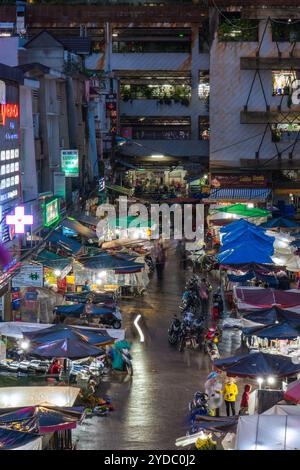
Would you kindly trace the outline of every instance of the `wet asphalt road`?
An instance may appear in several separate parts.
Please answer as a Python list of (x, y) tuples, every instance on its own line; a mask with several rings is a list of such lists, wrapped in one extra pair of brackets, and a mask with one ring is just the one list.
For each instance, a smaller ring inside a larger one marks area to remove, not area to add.
[[(190, 269), (183, 271), (171, 249), (164, 273), (163, 281), (158, 281), (156, 274), (153, 275), (149, 287), (143, 297), (120, 303), (124, 318), (128, 337), (133, 343), (132, 349), (134, 372), (133, 378), (129, 379), (122, 374), (110, 377), (108, 382), (101, 384), (101, 392), (108, 395), (112, 398), (115, 410), (106, 417), (94, 417), (85, 421), (75, 434), (78, 439), (77, 450), (128, 450), (132, 449), (159, 450), (174, 450), (176, 438), (185, 435), (188, 428), (187, 421), (187, 406), (195, 391), (204, 389), (203, 385), (211, 368), (210, 358), (199, 351), (180, 353), (168, 344), (167, 330), (174, 313), (180, 314), (178, 307), (185, 282), (192, 274)], [(239, 346), (239, 333), (225, 333), (222, 342), (222, 356), (228, 356), (235, 352)], [(138, 312), (144, 316), (141, 325), (146, 338), (144, 345), (139, 342), (133, 322)]]

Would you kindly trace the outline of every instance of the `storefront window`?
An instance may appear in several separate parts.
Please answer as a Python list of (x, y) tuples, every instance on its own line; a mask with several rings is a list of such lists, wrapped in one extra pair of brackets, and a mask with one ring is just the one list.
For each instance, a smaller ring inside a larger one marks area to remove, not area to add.
[(295, 72), (291, 71), (273, 71), (272, 73), (273, 91), (273, 96), (289, 95), (291, 93), (292, 85), (293, 81), (296, 80), (296, 76)]
[(198, 93), (199, 98), (204, 100), (208, 99), (210, 92), (210, 81), (209, 72), (208, 70), (204, 70), (199, 72), (199, 76)]
[(210, 130), (209, 121), (209, 117), (207, 116), (199, 116), (199, 139), (202, 140), (209, 140), (210, 136)]
[(187, 84), (170, 84), (167, 83), (163, 84), (153, 84), (155, 85), (147, 84), (121, 84), (120, 90), (121, 98), (125, 101), (136, 99), (148, 99), (161, 100), (166, 101), (165, 104), (173, 104), (169, 101), (174, 101), (174, 103), (183, 103), (184, 99), (189, 104), (191, 97), (191, 86)]
[(186, 140), (191, 138), (191, 121), (190, 117), (140, 117), (131, 117), (125, 116), (121, 121), (121, 136), (124, 130), (131, 133), (133, 139), (142, 140)]
[(143, 53), (186, 52), (190, 52), (191, 48), (191, 29), (165, 28), (129, 28), (121, 29), (114, 29), (112, 35), (112, 48), (114, 53)]

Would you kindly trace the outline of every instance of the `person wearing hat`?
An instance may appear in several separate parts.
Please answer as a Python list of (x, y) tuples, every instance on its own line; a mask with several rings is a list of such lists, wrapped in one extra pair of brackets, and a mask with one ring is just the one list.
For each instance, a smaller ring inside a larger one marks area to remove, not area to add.
[(222, 404), (223, 400), (222, 390), (223, 386), (218, 373), (214, 371), (209, 374), (209, 375), (205, 384), (205, 392), (208, 396), (208, 403), (210, 410), (214, 410), (214, 415), (218, 417), (220, 416), (220, 408)]
[(236, 398), (238, 394), (238, 388), (233, 378), (228, 378), (225, 383), (224, 385), (223, 392), (226, 409), (226, 412), (227, 416), (230, 416), (230, 409), (233, 416), (236, 414), (235, 407)]

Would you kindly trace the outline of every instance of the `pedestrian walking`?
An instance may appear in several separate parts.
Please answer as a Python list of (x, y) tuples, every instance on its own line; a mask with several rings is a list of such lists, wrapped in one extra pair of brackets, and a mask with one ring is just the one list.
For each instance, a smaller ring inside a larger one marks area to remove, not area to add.
[(230, 416), (230, 410), (233, 416), (236, 414), (235, 405), (236, 401), (236, 397), (238, 394), (238, 388), (233, 378), (228, 378), (224, 385), (223, 394), (226, 408), (226, 412), (227, 416)]
[(154, 249), (155, 262), (158, 280), (163, 278), (163, 273), (166, 260), (166, 251), (163, 245), (163, 243), (161, 239), (160, 239), (156, 245)]
[(204, 277), (201, 281), (199, 289), (199, 293), (201, 305), (201, 312), (203, 316), (207, 316), (208, 312), (209, 298), (209, 285)]
[(241, 401), (240, 406), (239, 415), (241, 415), (250, 414), (248, 413), (249, 407), (249, 401), (251, 390), (252, 388), (250, 384), (246, 384), (244, 388), (244, 390)]

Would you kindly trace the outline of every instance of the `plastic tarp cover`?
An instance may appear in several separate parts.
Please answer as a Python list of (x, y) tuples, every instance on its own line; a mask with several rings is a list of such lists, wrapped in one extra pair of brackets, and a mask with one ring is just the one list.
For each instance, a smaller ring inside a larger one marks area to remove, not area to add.
[[(300, 291), (291, 290), (287, 291), (278, 290), (267, 288), (254, 288), (234, 287), (234, 295), (238, 302), (240, 302), (246, 306), (247, 305), (252, 306), (258, 308), (265, 308), (270, 307), (275, 304), (279, 305), (283, 308), (295, 307), (300, 305)], [(240, 308), (244, 308), (241, 305)]]
[(45, 358), (49, 359), (56, 358), (61, 358), (78, 359), (93, 356), (97, 356), (102, 355), (103, 351), (97, 347), (90, 344), (80, 339), (67, 338), (63, 338), (53, 341), (48, 341), (43, 344), (37, 344), (29, 349), (28, 353), (33, 356), (40, 358)]
[(295, 416), (289, 415), (285, 416), (275, 415), (253, 415), (251, 416), (240, 416), (237, 429), (236, 450), (300, 450), (300, 416)]
[(294, 405), (275, 405), (261, 414), (266, 415), (291, 415), (295, 416), (296, 415), (300, 415), (300, 406)]
[(13, 408), (27, 406), (35, 406), (40, 404), (54, 406), (73, 406), (73, 405), (81, 388), (64, 386), (55, 387), (51, 386), (30, 386), (26, 387), (0, 387), (0, 408)]
[(22, 432), (8, 429), (0, 429), (0, 450), (42, 450), (42, 437), (38, 435), (26, 432)]

